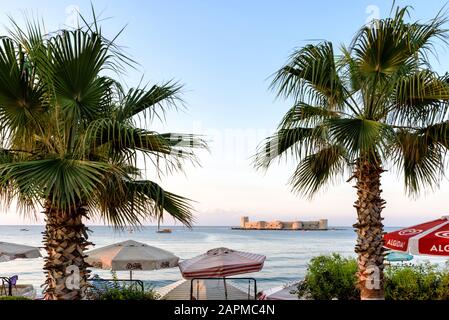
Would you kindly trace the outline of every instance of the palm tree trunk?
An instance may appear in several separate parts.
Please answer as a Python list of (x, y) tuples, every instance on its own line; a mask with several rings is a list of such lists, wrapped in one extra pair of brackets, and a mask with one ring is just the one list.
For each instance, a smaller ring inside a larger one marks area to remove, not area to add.
[(81, 219), (86, 216), (87, 210), (82, 204), (77, 205), (71, 210), (63, 210), (53, 207), (51, 201), (47, 200), (45, 204), (46, 228), (44, 233), (44, 245), (48, 255), (45, 259), (44, 269), (46, 276), (46, 280), (44, 284), (44, 297), (48, 300), (80, 300), (85, 298), (87, 286), (87, 279), (90, 271), (86, 269), (89, 265), (85, 261), (84, 251), (91, 243), (87, 241), (87, 229)]
[(384, 299), (383, 274), (384, 265), (383, 233), (383, 226), (381, 214), (386, 202), (381, 197), (380, 181), (381, 173), (384, 171), (376, 161), (363, 160), (359, 160), (356, 166), (354, 177), (357, 179), (356, 186), (358, 199), (353, 206), (357, 209), (358, 221), (354, 226), (358, 236), (355, 251), (358, 255), (358, 286), (360, 290), (362, 300), (375, 299)]

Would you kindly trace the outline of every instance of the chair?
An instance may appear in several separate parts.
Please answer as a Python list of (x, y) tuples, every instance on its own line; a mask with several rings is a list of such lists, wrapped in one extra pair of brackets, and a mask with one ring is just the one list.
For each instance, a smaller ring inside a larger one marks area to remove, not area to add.
[[(13, 287), (17, 289), (16, 284), (17, 286), (18, 276), (19, 275), (15, 275), (13, 276), (8, 278), (6, 277), (0, 277), (1, 281), (2, 279), (2, 284), (0, 288), (0, 295), (3, 295), (1, 294), (12, 296), (12, 289)], [(6, 289), (6, 283), (8, 286), (8, 292)]]
[(17, 287), (18, 275), (15, 275), (9, 278), (10, 295), (12, 295), (12, 290), (13, 286), (17, 291)]

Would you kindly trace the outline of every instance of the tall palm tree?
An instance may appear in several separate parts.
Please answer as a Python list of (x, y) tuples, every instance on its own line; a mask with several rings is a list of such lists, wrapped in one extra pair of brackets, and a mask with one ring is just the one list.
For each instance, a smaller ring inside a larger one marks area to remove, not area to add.
[[(166, 108), (178, 106), (181, 86), (172, 82), (126, 90), (113, 76), (119, 77), (132, 61), (126, 58), (114, 41), (107, 41), (96, 23), (74, 30), (62, 30), (44, 35), (42, 24), (31, 21), (24, 30), (14, 23), (10, 35), (0, 38), (0, 191), (3, 204), (17, 202), (18, 208), (27, 213), (43, 206), (45, 220), (44, 245), (48, 255), (45, 259), (46, 280), (44, 288), (45, 299), (84, 299), (89, 271), (84, 252), (89, 245), (85, 219), (95, 217), (117, 227), (140, 224), (147, 219), (160, 219), (164, 212), (189, 227), (192, 222), (192, 209), (190, 200), (162, 189), (157, 183), (145, 179), (137, 160), (143, 158), (153, 169), (153, 174), (157, 175), (179, 169), (185, 160), (196, 161), (192, 148), (205, 147), (204, 140), (190, 134), (157, 133), (146, 128), (153, 118), (160, 116)], [(79, 287), (69, 284), (68, 277), (75, 268), (79, 270)]]
[(332, 42), (324, 42), (308, 45), (294, 52), (287, 64), (276, 73), (272, 85), (280, 96), (293, 99), (294, 105), (283, 118), (276, 133), (265, 141), (259, 148), (255, 162), (256, 167), (267, 168), (275, 159), (290, 156), (299, 162), (290, 180), (294, 192), (311, 197), (321, 188), (344, 177), (354, 180), (357, 193), (355, 204), (358, 220), (354, 226), (358, 236), (355, 251), (358, 255), (358, 283), (362, 299), (383, 299), (383, 226), (381, 213), (386, 203), (381, 196), (381, 175), (387, 168), (395, 168), (404, 175), (406, 189), (409, 194), (415, 194), (427, 186), (436, 187), (443, 176), (445, 157), (449, 143), (448, 106), (449, 96), (448, 77), (439, 75), (430, 67), (429, 53), (435, 53), (435, 40), (447, 44), (448, 32), (443, 26), (447, 20), (440, 14), (426, 23), (404, 21), (409, 7), (392, 10), (391, 16), (362, 27), (356, 35), (349, 47), (342, 47), (340, 54), (335, 54)]

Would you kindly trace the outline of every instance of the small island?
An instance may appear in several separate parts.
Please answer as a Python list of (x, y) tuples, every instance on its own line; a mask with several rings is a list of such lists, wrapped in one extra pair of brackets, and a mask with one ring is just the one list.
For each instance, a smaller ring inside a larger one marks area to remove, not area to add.
[(251, 222), (247, 216), (245, 216), (240, 219), (240, 227), (232, 227), (232, 229), (241, 230), (328, 230), (328, 219), (322, 219), (315, 221), (268, 221), (257, 221)]

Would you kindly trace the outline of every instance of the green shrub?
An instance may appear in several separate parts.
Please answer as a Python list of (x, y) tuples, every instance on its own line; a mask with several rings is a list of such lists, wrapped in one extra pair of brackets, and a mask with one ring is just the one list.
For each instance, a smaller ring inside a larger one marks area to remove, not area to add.
[(94, 292), (92, 297), (96, 300), (155, 300), (159, 299), (159, 294), (155, 291), (153, 287), (146, 288), (142, 291), (142, 287), (135, 283), (127, 284), (121, 283), (117, 276), (116, 272), (111, 271), (112, 277), (112, 287), (106, 287), (102, 290)]
[(439, 270), (436, 265), (426, 264), (414, 265), (407, 265), (403, 266), (399, 265), (393, 266), (388, 266), (385, 270), (385, 298), (395, 300), (445, 300), (449, 299), (449, 273), (447, 269)]
[(0, 296), (0, 301), (7, 300), (30, 300), (29, 298), (20, 296)]
[(314, 299), (320, 300), (341, 299), (345, 300), (352, 299), (358, 299), (359, 295), (359, 291), (356, 287), (356, 280), (357, 264), (355, 259), (342, 257), (338, 254), (333, 254), (329, 256), (319, 256), (314, 258), (310, 261), (304, 282), (299, 285), (298, 290), (298, 295), (303, 296), (309, 296)]
[[(328, 256), (319, 256), (314, 258), (310, 261), (304, 281), (299, 284), (297, 294), (301, 297), (308, 297), (319, 300), (330, 299), (339, 299), (343, 300), (354, 299), (359, 299), (359, 291), (356, 287), (357, 277), (356, 279), (357, 265), (356, 259), (352, 258), (343, 258), (337, 254), (333, 254)], [(449, 300), (449, 263), (442, 269), (429, 263), (414, 265), (390, 265), (385, 268), (385, 280), (384, 284), (385, 292), (385, 298), (388, 300)]]
[(157, 300), (160, 296), (152, 289), (147, 289), (143, 291), (134, 287), (121, 287), (115, 288), (108, 289), (100, 293), (97, 298), (99, 300)]

